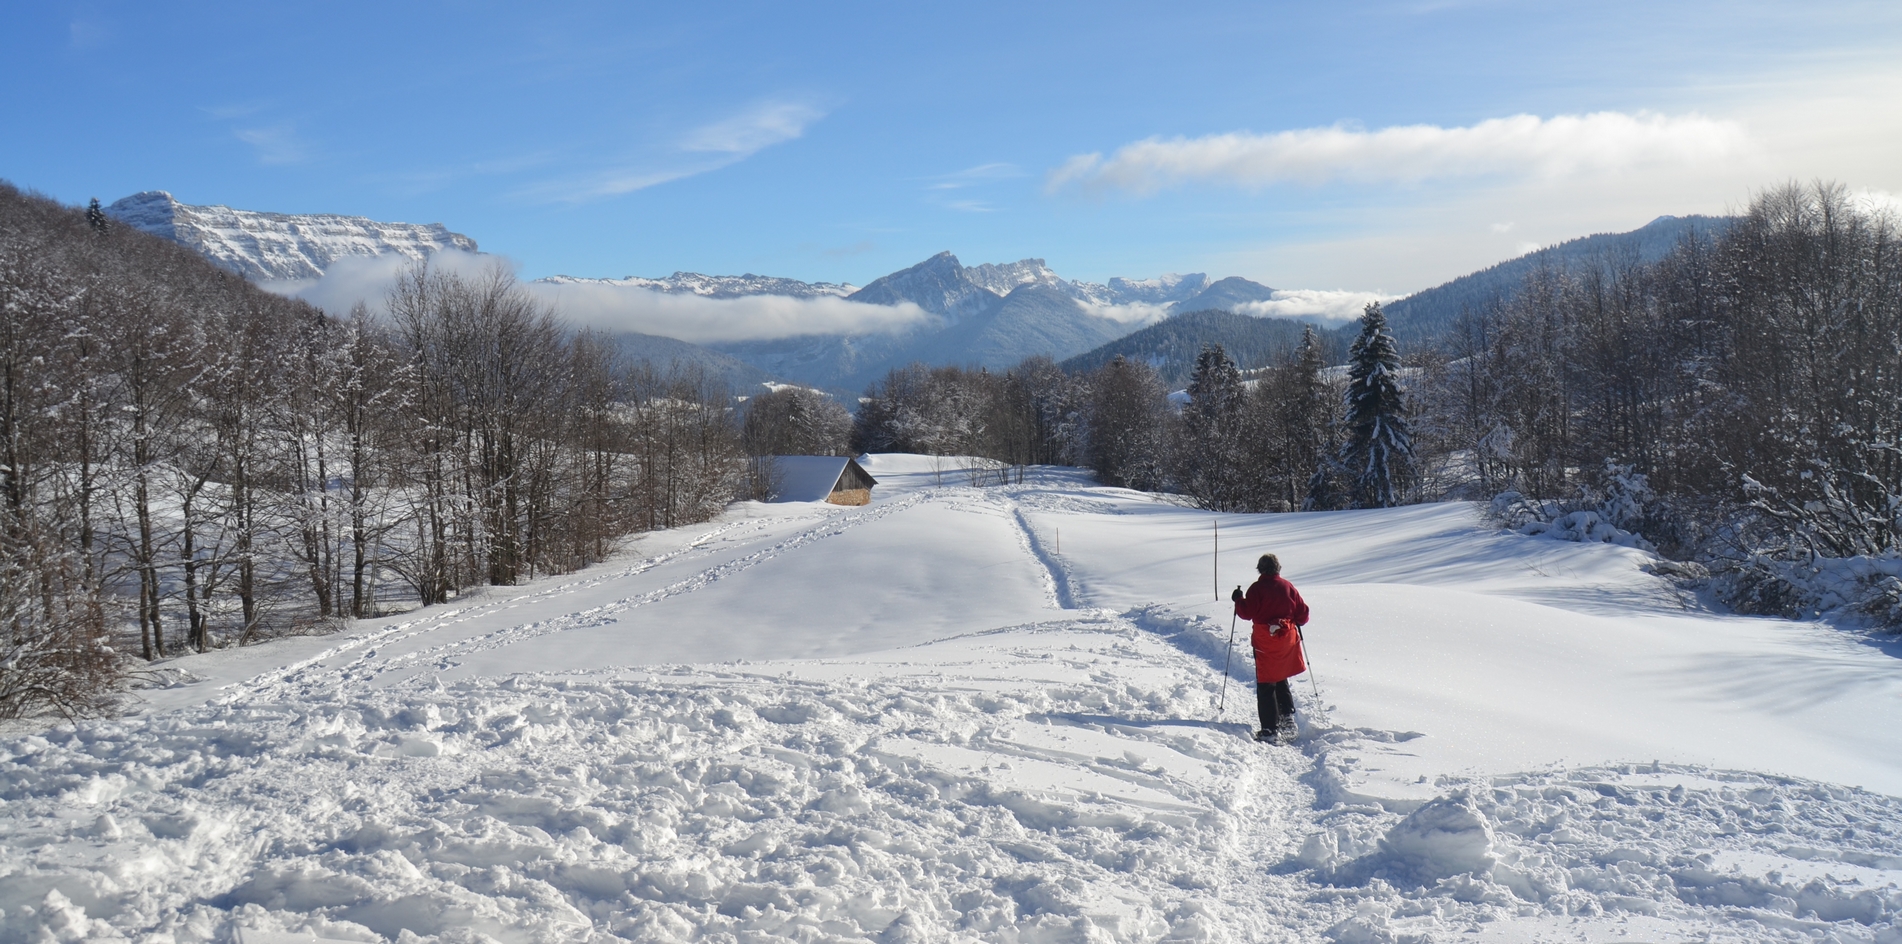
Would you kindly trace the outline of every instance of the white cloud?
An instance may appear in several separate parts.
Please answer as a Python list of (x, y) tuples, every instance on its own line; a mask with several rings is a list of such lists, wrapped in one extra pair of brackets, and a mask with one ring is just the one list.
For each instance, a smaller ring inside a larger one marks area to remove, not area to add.
[(1492, 119), (1467, 127), (1411, 125), (1368, 131), (1343, 125), (1259, 134), (1240, 132), (1191, 138), (1150, 138), (1125, 145), (1107, 158), (1095, 153), (1072, 157), (1049, 175), (1048, 188), (1053, 191), (1074, 184), (1090, 189), (1116, 189), (1143, 194), (1186, 182), (1210, 182), (1254, 188), (1282, 182), (1320, 184), (1332, 181), (1414, 182), (1438, 178), (1500, 176), (1554, 179), (1592, 171), (1613, 171), (1648, 165), (1706, 165), (1749, 151), (1752, 143), (1740, 123), (1692, 114), (1672, 116), (1642, 111), (1636, 113), (1606, 112), (1545, 118), (1529, 115)]
[(1125, 325), (1137, 327), (1143, 327), (1164, 320), (1171, 313), (1166, 306), (1142, 302), (1114, 305), (1079, 302), (1089, 314)]
[[(844, 333), (877, 333), (901, 330), (934, 317), (913, 303), (891, 306), (856, 303), (832, 296), (805, 299), (776, 296), (753, 296), (725, 299), (663, 293), (624, 285), (523, 282), (523, 287), (570, 324), (615, 332), (636, 332), (666, 336), (697, 343), (772, 339), (807, 334)], [(320, 279), (266, 283), (265, 289), (304, 300), (335, 314), (347, 313), (358, 302), (381, 314), (389, 290), (412, 261), (397, 255), (343, 257), (332, 264)], [(504, 259), (500, 256), (445, 250), (430, 256), (430, 264), (470, 276)]]
[(1358, 319), (1369, 302), (1388, 303), (1403, 297), (1375, 292), (1335, 290), (1276, 290), (1270, 300), (1244, 303), (1235, 307), (1238, 313), (1262, 317), (1305, 318), (1337, 322), (1343, 322)]
[(610, 331), (632, 331), (666, 336), (697, 343), (774, 339), (808, 334), (881, 333), (900, 330), (927, 321), (934, 316), (911, 303), (891, 306), (856, 303), (833, 296), (802, 298), (763, 295), (716, 299), (693, 295), (656, 292), (647, 289), (613, 285), (528, 283), (529, 288), (571, 322)]
[[(346, 315), (359, 301), (378, 314), (382, 312), (386, 296), (399, 277), (413, 262), (409, 258), (395, 254), (373, 256), (346, 256), (336, 259), (320, 278), (312, 279), (265, 281), (260, 286), (275, 293), (304, 300), (334, 315)], [(444, 251), (433, 257), (439, 264), (472, 274), (483, 261), (492, 257), (458, 251)]]

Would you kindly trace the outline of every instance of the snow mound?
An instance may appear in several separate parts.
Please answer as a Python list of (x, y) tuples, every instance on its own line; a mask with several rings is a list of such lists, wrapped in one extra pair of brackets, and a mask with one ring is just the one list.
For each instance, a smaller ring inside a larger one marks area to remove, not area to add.
[(1604, 543), (1655, 552), (1655, 546), (1639, 535), (1618, 526), (1637, 514), (1616, 501), (1608, 501), (1599, 507), (1567, 511), (1556, 502), (1529, 500), (1515, 490), (1496, 495), (1490, 504), (1493, 517), (1504, 522), (1508, 529), (1523, 534), (1579, 543)]
[(1568, 513), (1550, 522), (1534, 521), (1520, 526), (1518, 531), (1524, 534), (1582, 543), (1607, 543), (1648, 551), (1655, 550), (1653, 545), (1640, 536), (1616, 527), (1597, 511), (1581, 510)]
[(1791, 617), (1828, 618), (1854, 625), (1860, 623), (1895, 631), (1902, 628), (1902, 556), (1828, 558), (1798, 553), (1789, 561), (1760, 555), (1725, 574), (1722, 590), (1726, 598), (1743, 611)]
[(1494, 864), (1492, 827), (1469, 796), (1463, 794), (1432, 801), (1414, 812), (1393, 827), (1380, 842), (1379, 871), (1421, 885), (1428, 885), (1456, 875), (1485, 872)]

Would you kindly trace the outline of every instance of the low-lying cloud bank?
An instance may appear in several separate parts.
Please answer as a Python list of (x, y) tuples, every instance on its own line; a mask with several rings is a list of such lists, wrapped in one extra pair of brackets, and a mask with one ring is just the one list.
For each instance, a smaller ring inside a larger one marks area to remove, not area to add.
[(1167, 306), (1144, 302), (1137, 302), (1122, 304), (1101, 304), (1079, 301), (1084, 310), (1091, 315), (1134, 328), (1145, 327), (1165, 319), (1172, 313)]
[[(880, 305), (852, 302), (832, 295), (807, 298), (771, 295), (718, 298), (665, 292), (610, 282), (525, 282), (520, 285), (570, 324), (614, 333), (639, 332), (699, 343), (769, 340), (806, 335), (873, 334), (901, 331), (932, 322), (938, 317), (914, 304)], [(263, 283), (267, 290), (304, 300), (336, 315), (345, 315), (361, 302), (372, 314), (385, 314), (388, 292), (414, 261), (397, 255), (341, 257), (320, 278)], [(1357, 319), (1368, 301), (1389, 302), (1401, 296), (1341, 290), (1276, 290), (1272, 299), (1236, 305), (1236, 312), (1261, 317), (1307, 318), (1335, 322)], [(1171, 313), (1166, 306), (1142, 302), (1115, 305), (1078, 302), (1090, 314), (1136, 330), (1166, 319)], [(429, 266), (471, 277), (498, 265), (510, 265), (504, 257), (446, 249), (429, 257)]]
[(833, 296), (802, 298), (773, 295), (714, 298), (603, 284), (557, 284), (534, 282), (526, 286), (572, 322), (609, 331), (638, 331), (698, 343), (773, 339), (812, 334), (857, 334), (894, 332), (920, 324), (936, 317), (911, 302), (888, 306), (852, 302)]
[(1320, 184), (1338, 180), (1407, 183), (1437, 178), (1493, 175), (1556, 178), (1580, 172), (1614, 170), (1655, 163), (1700, 165), (1746, 151), (1750, 143), (1740, 123), (1694, 115), (1671, 116), (1653, 113), (1599, 112), (1546, 118), (1524, 114), (1450, 128), (1431, 125), (1398, 126), (1369, 131), (1342, 125), (1261, 134), (1241, 132), (1194, 137), (1151, 138), (1124, 145), (1106, 159), (1099, 152), (1072, 157), (1049, 175), (1047, 188), (1053, 192), (1075, 184), (1087, 189), (1117, 189), (1143, 195), (1182, 182), (1208, 182), (1254, 187), (1284, 182)]
[[(766, 340), (811, 334), (865, 334), (897, 331), (927, 322), (934, 316), (912, 303), (888, 306), (851, 302), (835, 297), (800, 298), (761, 295), (727, 299), (665, 293), (637, 287), (599, 283), (554, 283), (529, 281), (520, 284), (538, 300), (550, 306), (568, 323), (610, 332), (635, 332), (665, 336), (696, 343)], [(383, 313), (389, 290), (413, 262), (397, 255), (338, 259), (319, 279), (266, 283), (266, 289), (302, 299), (335, 314), (345, 314), (360, 301), (374, 313)], [(472, 275), (496, 264), (508, 264), (501, 257), (448, 250), (431, 256), (430, 266)]]
[(1403, 297), (1372, 292), (1333, 290), (1276, 290), (1270, 300), (1249, 302), (1236, 306), (1237, 313), (1261, 317), (1306, 318), (1334, 322), (1345, 322), (1360, 318), (1367, 304), (1377, 302), (1384, 305)]

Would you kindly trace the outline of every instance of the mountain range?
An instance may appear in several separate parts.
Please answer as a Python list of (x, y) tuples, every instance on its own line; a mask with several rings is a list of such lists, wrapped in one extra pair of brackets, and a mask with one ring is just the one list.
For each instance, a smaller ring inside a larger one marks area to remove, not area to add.
[(541, 283), (563, 285), (590, 285), (637, 289), (679, 295), (693, 295), (710, 298), (731, 298), (760, 295), (775, 295), (802, 298), (829, 296), (846, 297), (859, 290), (850, 284), (821, 282), (809, 283), (794, 279), (747, 274), (738, 276), (716, 276), (677, 271), (671, 275), (659, 278), (648, 278), (630, 275), (620, 279), (589, 278), (558, 275), (536, 280)]
[[(719, 299), (766, 295), (806, 299), (829, 297), (877, 305), (914, 304), (932, 316), (924, 322), (894, 333), (824, 334), (697, 345), (667, 337), (625, 331), (615, 339), (629, 355), (699, 366), (741, 389), (770, 380), (791, 381), (850, 395), (891, 368), (915, 361), (1001, 369), (1038, 353), (1085, 370), (1119, 355), (1146, 360), (1176, 383), (1205, 344), (1224, 343), (1247, 368), (1280, 356), (1299, 341), (1299, 320), (1244, 315), (1251, 303), (1275, 300), (1276, 290), (1241, 277), (1212, 280), (1202, 273), (1092, 283), (1061, 278), (1041, 258), (966, 267), (949, 250), (862, 286), (755, 275), (722, 276), (679, 271), (665, 277), (584, 278), (557, 274), (536, 282), (551, 285), (582, 284)], [(230, 271), (260, 282), (291, 284), (320, 277), (338, 258), (392, 254), (418, 261), (446, 248), (477, 252), (475, 240), (436, 224), (387, 223), (342, 215), (269, 213), (179, 203), (164, 191), (148, 191), (115, 202), (105, 211), (115, 219), (190, 247)], [(1515, 258), (1386, 305), (1395, 334), (1407, 346), (1434, 346), (1453, 329), (1462, 313), (1505, 299), (1540, 265), (1572, 270), (1658, 260), (1687, 235), (1716, 233), (1728, 220), (1719, 216), (1661, 217), (1633, 232), (1585, 236)], [(1353, 327), (1319, 323), (1325, 352), (1343, 352)]]
[(718, 344), (710, 346), (777, 376), (824, 388), (855, 391), (892, 368), (914, 361), (1001, 369), (1037, 353), (1061, 360), (1090, 350), (1175, 313), (1209, 306), (1211, 300), (1268, 300), (1274, 290), (1243, 279), (1212, 281), (1204, 274), (1170, 275), (1144, 280), (1115, 278), (1104, 284), (1065, 280), (1049, 269), (1042, 258), (966, 267), (949, 251), (873, 281), (845, 298), (850, 301), (889, 305), (911, 302), (937, 318), (899, 333), (811, 336)]

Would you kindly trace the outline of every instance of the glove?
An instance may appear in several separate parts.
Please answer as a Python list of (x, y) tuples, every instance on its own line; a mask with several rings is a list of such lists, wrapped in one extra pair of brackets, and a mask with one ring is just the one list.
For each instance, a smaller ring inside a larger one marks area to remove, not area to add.
[(1244, 592), (1238, 585), (1231, 594), (1231, 600), (1236, 603), (1242, 602), (1244, 598)]

